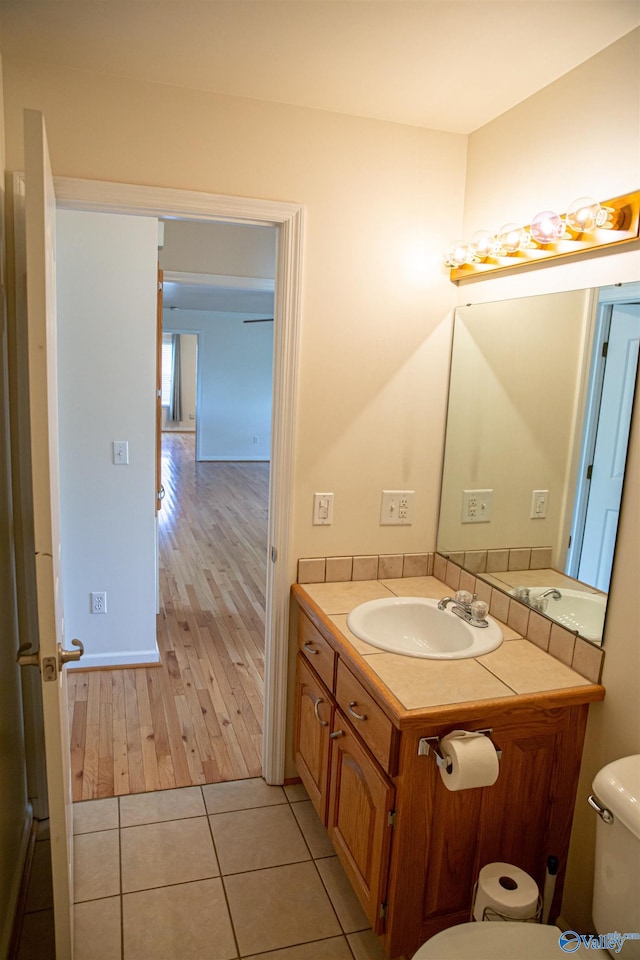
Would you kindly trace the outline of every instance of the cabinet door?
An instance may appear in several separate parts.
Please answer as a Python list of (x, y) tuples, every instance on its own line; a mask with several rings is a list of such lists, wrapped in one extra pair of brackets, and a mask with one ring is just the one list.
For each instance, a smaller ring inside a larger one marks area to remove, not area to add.
[(348, 722), (340, 711), (336, 710), (334, 718), (328, 828), (333, 845), (374, 929), (379, 932), (383, 929), (392, 827), (390, 815), (394, 808), (395, 788), (352, 731)]
[(323, 823), (327, 824), (327, 787), (329, 771), (329, 740), (334, 709), (333, 699), (321, 681), (308, 666), (302, 654), (298, 654), (296, 678), (296, 697), (294, 739), (294, 756), (297, 769), (312, 802)]

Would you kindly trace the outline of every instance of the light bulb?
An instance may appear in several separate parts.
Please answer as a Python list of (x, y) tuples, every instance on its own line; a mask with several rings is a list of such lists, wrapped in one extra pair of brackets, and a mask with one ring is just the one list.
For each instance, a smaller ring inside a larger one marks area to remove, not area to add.
[(451, 267), (458, 267), (473, 260), (473, 251), (470, 250), (468, 245), (458, 240), (453, 246), (448, 255), (446, 260), (446, 264)]
[(581, 197), (571, 203), (565, 215), (565, 219), (568, 226), (575, 232), (582, 233), (603, 226), (607, 219), (607, 210), (601, 206), (597, 200), (587, 197)]
[(509, 223), (502, 226), (497, 235), (497, 239), (502, 252), (509, 254), (525, 248), (529, 244), (530, 236), (528, 232), (522, 227), (514, 223)]
[(543, 211), (535, 216), (532, 221), (530, 227), (531, 238), (540, 244), (547, 244), (555, 241), (559, 239), (563, 236), (565, 230), (565, 226), (560, 216), (555, 211)]
[(486, 258), (494, 252), (496, 244), (496, 237), (488, 231), (484, 230), (480, 230), (475, 233), (471, 240), (470, 245), (474, 250), (476, 257), (481, 260)]

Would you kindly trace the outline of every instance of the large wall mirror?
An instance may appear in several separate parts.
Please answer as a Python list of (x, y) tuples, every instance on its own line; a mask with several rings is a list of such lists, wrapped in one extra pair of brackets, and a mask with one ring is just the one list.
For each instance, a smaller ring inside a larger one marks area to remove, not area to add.
[(633, 403), (636, 388), (640, 334), (640, 282), (597, 289), (588, 289), (461, 307), (456, 311), (437, 549), (476, 574), (592, 642), (602, 643), (607, 596), (613, 559)]

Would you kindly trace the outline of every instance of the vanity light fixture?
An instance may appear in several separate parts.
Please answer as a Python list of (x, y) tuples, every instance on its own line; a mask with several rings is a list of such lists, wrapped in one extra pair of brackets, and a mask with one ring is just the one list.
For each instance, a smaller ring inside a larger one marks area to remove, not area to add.
[(468, 242), (459, 241), (454, 244), (445, 258), (445, 265), (450, 268), (450, 278), (453, 282), (485, 276), (486, 274), (541, 263), (634, 241), (640, 236), (640, 190), (601, 202), (591, 197), (581, 197), (573, 201), (563, 216), (549, 209), (536, 214), (528, 226), (508, 222), (495, 233), (485, 230), (477, 231)]

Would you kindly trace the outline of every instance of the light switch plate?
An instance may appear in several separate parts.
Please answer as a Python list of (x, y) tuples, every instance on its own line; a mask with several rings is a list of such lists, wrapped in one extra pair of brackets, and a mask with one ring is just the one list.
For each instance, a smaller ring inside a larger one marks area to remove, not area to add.
[(333, 518), (333, 507), (334, 493), (314, 493), (313, 518), (313, 525), (328, 525), (332, 524)]
[(549, 490), (532, 490), (532, 496), (530, 518), (533, 519), (545, 519), (547, 515), (547, 510), (549, 494)]
[(474, 523), (491, 522), (492, 510), (493, 489), (478, 489), (476, 490), (463, 490), (463, 497), (462, 514), (461, 523)]
[(113, 441), (113, 465), (128, 465), (129, 461), (128, 441)]
[(415, 491), (411, 490), (383, 490), (381, 501), (380, 525), (411, 525), (413, 520)]

